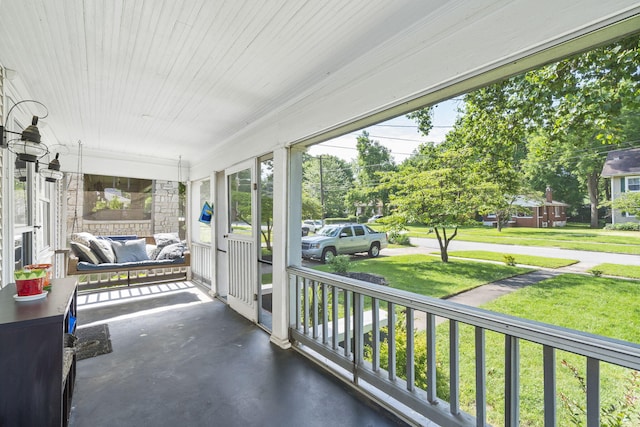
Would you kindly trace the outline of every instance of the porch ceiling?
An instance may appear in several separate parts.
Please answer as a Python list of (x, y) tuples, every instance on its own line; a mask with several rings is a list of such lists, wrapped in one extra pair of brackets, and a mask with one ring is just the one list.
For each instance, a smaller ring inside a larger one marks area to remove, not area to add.
[[(209, 161), (232, 146), (237, 153), (237, 142), (248, 129), (267, 129), (277, 123), (278, 130), (270, 132), (271, 141), (248, 141), (248, 152), (259, 153), (406, 100), (519, 52), (522, 57), (530, 49), (566, 34), (584, 34), (622, 18), (637, 15), (640, 5), (637, 1), (570, 0), (560, 3), (548, 0), (538, 2), (485, 0), (399, 0), (247, 1), (178, 0), (172, 1), (76, 0), (0, 0), (0, 64), (16, 73), (8, 73), (22, 94), (42, 102), (50, 109), (44, 135), (64, 146), (59, 150), (73, 153), (80, 139), (86, 152), (102, 158), (120, 158), (124, 155), (175, 163), (180, 155), (187, 166)], [(313, 116), (301, 121), (299, 115)]]

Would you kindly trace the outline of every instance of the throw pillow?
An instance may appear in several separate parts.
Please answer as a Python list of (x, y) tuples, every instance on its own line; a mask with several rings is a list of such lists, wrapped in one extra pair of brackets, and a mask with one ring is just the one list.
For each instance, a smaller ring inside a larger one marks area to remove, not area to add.
[(150, 259), (154, 260), (159, 252), (155, 251), (157, 250), (157, 246), (152, 244), (148, 244), (147, 242), (146, 247), (146, 251), (149, 258)]
[(84, 245), (85, 246), (89, 247), (91, 241), (96, 239), (97, 237), (90, 233), (86, 232), (80, 232), (76, 233), (72, 233), (70, 240), (73, 242), (79, 243)]
[(97, 239), (91, 240), (89, 246), (91, 249), (102, 263), (115, 263), (116, 257), (113, 251), (111, 241), (110, 239)]
[(136, 239), (134, 240), (112, 241), (112, 247), (116, 257), (116, 262), (120, 263), (140, 261), (148, 260), (149, 258), (146, 251), (146, 243), (145, 239)]
[(71, 242), (70, 245), (73, 252), (78, 258), (81, 261), (88, 262), (94, 264), (100, 264), (100, 261), (96, 255), (92, 252), (90, 248), (80, 243), (75, 242)]
[(179, 258), (183, 256), (185, 249), (186, 251), (186, 246), (182, 243), (173, 243), (175, 244), (168, 245), (163, 248), (159, 254), (156, 259), (159, 260), (171, 260)]
[(167, 246), (173, 244), (179, 243), (180, 241), (179, 237), (177, 233), (158, 233), (154, 234), (154, 238), (156, 245), (156, 249), (150, 254), (150, 259), (159, 259), (158, 257), (162, 250)]

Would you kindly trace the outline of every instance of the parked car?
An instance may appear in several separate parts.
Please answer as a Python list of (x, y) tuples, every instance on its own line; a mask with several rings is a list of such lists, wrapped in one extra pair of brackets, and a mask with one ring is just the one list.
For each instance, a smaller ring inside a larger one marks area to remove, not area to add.
[(305, 225), (302, 225), (301, 229), (302, 233), (302, 237), (304, 237), (308, 235), (310, 231), (309, 227)]
[(374, 215), (368, 219), (367, 223), (373, 223), (378, 222), (376, 221), (384, 216), (379, 214), (378, 215)]
[(332, 257), (341, 254), (351, 254), (367, 252), (369, 256), (373, 258), (379, 255), (380, 250), (387, 247), (388, 241), (386, 233), (382, 232), (376, 232), (368, 226), (363, 224), (337, 224), (324, 226), (315, 236), (302, 237), (302, 257), (308, 259), (315, 258), (325, 263)]
[(323, 222), (320, 220), (304, 220), (303, 223), (303, 227), (308, 227), (309, 231), (314, 233), (318, 231), (323, 226)]
[(316, 225), (313, 221), (312, 219), (304, 219), (306, 220), (302, 221), (302, 226), (308, 228), (310, 232), (315, 233), (316, 231)]

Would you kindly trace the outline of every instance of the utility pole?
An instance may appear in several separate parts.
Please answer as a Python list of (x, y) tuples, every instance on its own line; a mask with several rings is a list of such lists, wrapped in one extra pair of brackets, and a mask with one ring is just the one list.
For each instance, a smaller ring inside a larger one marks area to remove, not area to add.
[(321, 219), (324, 223), (325, 215), (324, 197), (323, 178), (323, 170), (322, 159), (322, 155), (319, 156), (319, 165), (320, 187), (320, 191), (321, 211), (322, 209), (321, 215)]

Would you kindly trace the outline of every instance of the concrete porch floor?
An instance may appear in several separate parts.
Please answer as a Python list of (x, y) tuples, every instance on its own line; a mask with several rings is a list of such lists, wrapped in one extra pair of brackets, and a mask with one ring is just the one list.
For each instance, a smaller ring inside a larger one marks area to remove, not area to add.
[(71, 427), (98, 426), (323, 426), (396, 426), (404, 423), (356, 393), (343, 383), (327, 374), (304, 357), (291, 350), (283, 350), (271, 344), (265, 332), (240, 316), (220, 301), (212, 299), (197, 286), (188, 281), (174, 284), (135, 288), (80, 296), (78, 320), (81, 326), (108, 323), (113, 349), (111, 353), (79, 361), (70, 422)]

